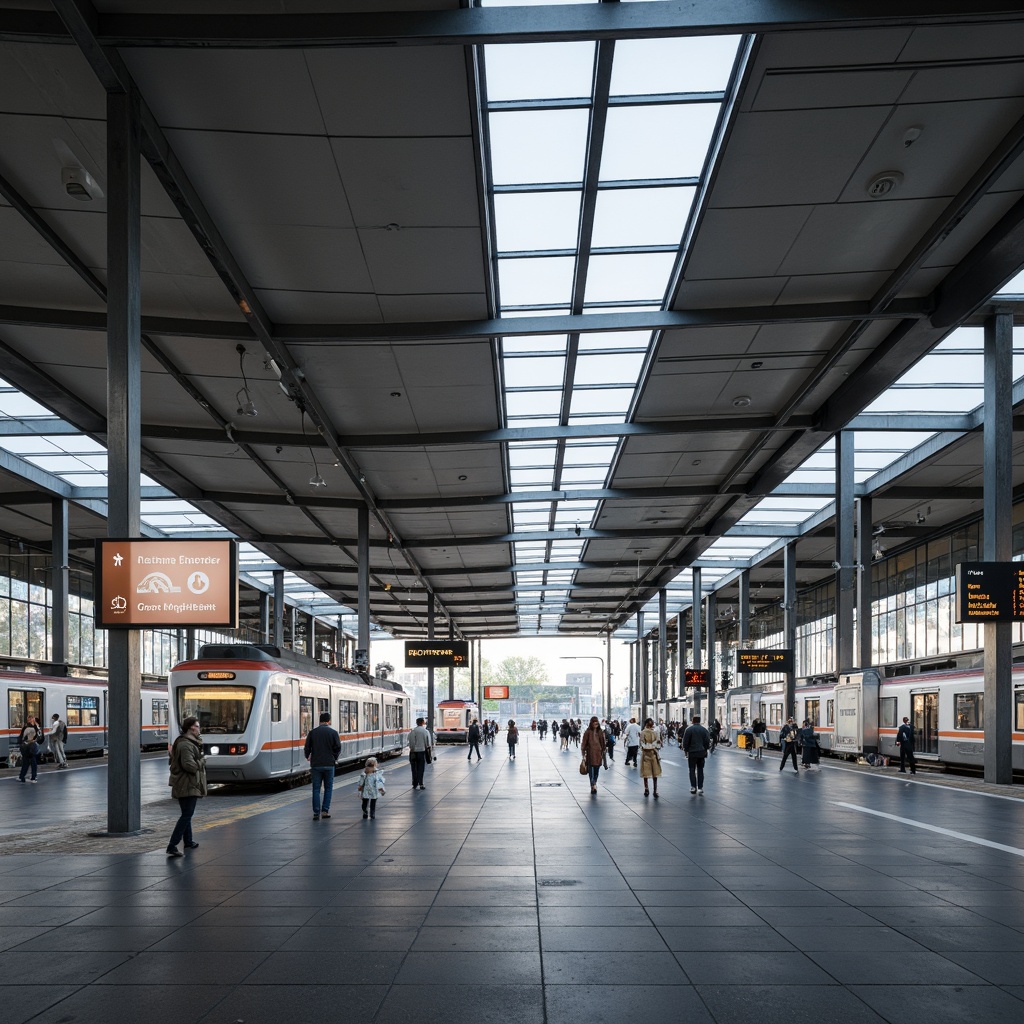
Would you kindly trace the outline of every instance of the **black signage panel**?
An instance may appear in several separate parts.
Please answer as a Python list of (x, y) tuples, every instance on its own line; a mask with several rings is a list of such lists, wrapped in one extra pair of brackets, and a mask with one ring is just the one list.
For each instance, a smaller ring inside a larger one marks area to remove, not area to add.
[(794, 671), (794, 649), (766, 649), (764, 650), (737, 650), (736, 655), (736, 662), (737, 672), (754, 673), (790, 673)]
[(956, 566), (956, 621), (960, 623), (981, 622), (1003, 622), (1024, 621), (1024, 562), (976, 562), (972, 563), (961, 563)]
[(709, 686), (710, 681), (708, 669), (700, 669), (688, 668), (684, 670), (684, 686), (700, 686), (705, 687)]
[(405, 668), (464, 668), (469, 666), (469, 640), (436, 640), (416, 642), (405, 640)]

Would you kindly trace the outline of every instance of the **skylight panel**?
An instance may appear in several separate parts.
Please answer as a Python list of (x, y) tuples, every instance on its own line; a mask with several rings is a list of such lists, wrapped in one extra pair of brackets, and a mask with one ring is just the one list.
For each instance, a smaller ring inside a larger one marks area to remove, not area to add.
[(602, 444), (589, 446), (577, 444), (567, 444), (564, 453), (564, 465), (598, 464), (607, 465), (614, 455), (617, 446), (610, 444)]
[(983, 398), (983, 388), (980, 384), (958, 388), (950, 386), (942, 387), (908, 387), (902, 388), (897, 385), (889, 389), (865, 411), (880, 412), (892, 411), (903, 412), (958, 413), (969, 411), (980, 404)]
[(598, 414), (624, 416), (633, 394), (633, 388), (619, 388), (592, 390), (574, 388), (573, 392), (570, 415), (574, 416), (590, 414)]
[(565, 360), (562, 356), (539, 358), (505, 358), (503, 368), (506, 388), (520, 387), (562, 385), (565, 369)]
[(0, 391), (0, 415), (12, 418), (27, 416), (46, 416), (51, 415), (51, 411), (33, 400), (21, 392), (13, 389)]
[(489, 116), (492, 180), (496, 185), (507, 184), (550, 183), (582, 180), (587, 134), (588, 115), (585, 109), (575, 110), (553, 110), (492, 112)]
[(506, 406), (508, 418), (537, 415), (557, 416), (560, 406), (561, 397), (560, 392), (534, 391), (521, 391), (506, 393)]
[(741, 36), (702, 36), (696, 37), (657, 39), (620, 40), (616, 44), (611, 86), (612, 96), (689, 92), (723, 91), (728, 84)]
[(575, 249), (577, 241), (581, 192), (577, 191), (561, 192), (533, 192), (499, 193), (494, 196), (496, 239), (499, 252), (563, 249)]
[(581, 355), (577, 360), (574, 380), (576, 385), (619, 383), (635, 384), (644, 360), (644, 353), (633, 354)]
[(551, 352), (565, 353), (567, 349), (567, 335), (542, 335), (540, 336), (518, 337), (506, 337), (502, 339), (502, 349), (506, 356), (522, 353)]
[(676, 245), (680, 243), (696, 190), (692, 187), (617, 189), (598, 190), (592, 244), (596, 248), (619, 246), (652, 245)]
[(601, 167), (601, 181), (633, 179), (698, 176), (701, 172), (713, 134), (719, 111), (719, 103), (709, 104), (683, 104), (641, 107), (618, 107), (609, 109)]
[(488, 101), (589, 97), (592, 85), (595, 43), (589, 42), (488, 45), (484, 47)]
[(23, 456), (34, 454), (60, 454), (63, 450), (46, 438), (28, 435), (30, 436), (23, 436), (0, 437), (0, 447), (16, 455)]
[(633, 331), (629, 332), (608, 332), (585, 334), (581, 336), (579, 344), (579, 352), (594, 351), (608, 349), (632, 349), (643, 352), (647, 351), (651, 342), (652, 332), (648, 331)]
[(571, 485), (576, 486), (593, 486), (598, 487), (602, 486), (606, 472), (606, 466), (603, 471), (588, 467), (577, 468), (573, 467), (565, 467), (561, 475), (561, 483), (563, 487)]
[(676, 253), (646, 253), (640, 254), (595, 256), (590, 259), (585, 296), (587, 302), (642, 300), (660, 300), (664, 294), (676, 257)]
[(553, 303), (567, 303), (571, 298), (574, 262), (572, 257), (543, 257), (545, 258), (499, 259), (499, 267), (501, 300), (503, 305), (529, 305), (534, 306)]

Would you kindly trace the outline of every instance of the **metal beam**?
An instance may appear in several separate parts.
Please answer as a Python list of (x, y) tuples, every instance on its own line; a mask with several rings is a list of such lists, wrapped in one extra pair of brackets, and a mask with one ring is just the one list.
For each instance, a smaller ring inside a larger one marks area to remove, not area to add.
[(728, 4), (707, 0), (681, 4), (661, 1), (638, 4), (578, 4), (559, 6), (469, 8), (450, 10), (324, 14), (251, 14), (243, 18), (231, 15), (111, 14), (98, 17), (98, 35), (103, 45), (120, 47), (293, 48), (414, 45), (423, 46), (551, 42), (761, 33), (818, 29), (855, 28), (1016, 20), (1021, 9), (1006, 0), (984, 0), (977, 5), (939, 0), (861, 0), (812, 5), (758, 0), (734, 0)]

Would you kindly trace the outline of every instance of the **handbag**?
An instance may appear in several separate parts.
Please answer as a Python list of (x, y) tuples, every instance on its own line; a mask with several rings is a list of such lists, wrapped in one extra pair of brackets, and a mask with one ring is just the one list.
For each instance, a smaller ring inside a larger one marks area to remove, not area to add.
[(432, 763), (433, 757), (432, 759), (432, 754), (430, 748), (427, 748), (424, 753), (425, 753), (425, 763), (428, 764)]
[(586, 759), (581, 759), (579, 770), (580, 775), (588, 775), (589, 771)]

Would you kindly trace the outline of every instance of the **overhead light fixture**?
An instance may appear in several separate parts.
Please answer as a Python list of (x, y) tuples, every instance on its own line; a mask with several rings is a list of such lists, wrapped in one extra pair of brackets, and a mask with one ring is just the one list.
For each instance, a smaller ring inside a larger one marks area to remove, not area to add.
[(885, 550), (879, 541), (876, 540), (873, 549), (873, 559), (877, 561), (884, 557)]
[(90, 202), (97, 199), (103, 198), (104, 193), (90, 173), (81, 166), (74, 165), (62, 167), (62, 183), (68, 196), (82, 202)]
[(732, 401), (732, 406), (739, 408), (748, 407), (752, 401), (751, 396), (741, 395), (734, 398)]
[(244, 362), (247, 354), (245, 346), (240, 343), (236, 346), (240, 362), (240, 374), (242, 378), (243, 386), (236, 392), (237, 410), (238, 415), (253, 417), (257, 416), (257, 410), (250, 393), (244, 367)]

